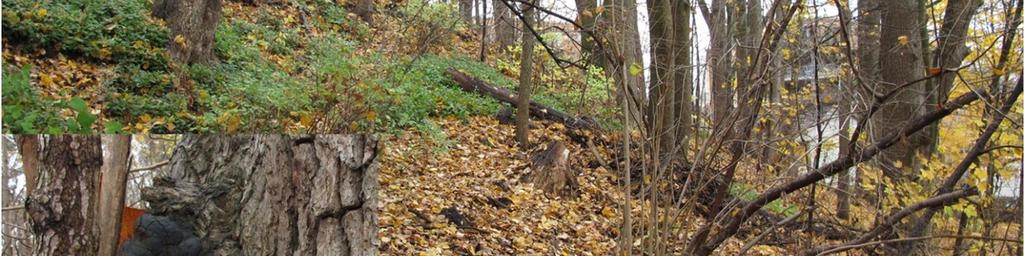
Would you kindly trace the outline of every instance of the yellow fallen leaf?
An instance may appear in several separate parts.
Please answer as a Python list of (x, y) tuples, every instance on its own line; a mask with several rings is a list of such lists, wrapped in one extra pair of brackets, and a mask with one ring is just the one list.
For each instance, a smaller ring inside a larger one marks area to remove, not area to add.
[(305, 113), (300, 114), (300, 124), (301, 124), (306, 127), (312, 126), (313, 120), (312, 116), (308, 113), (307, 113), (303, 112)]
[(613, 209), (609, 207), (605, 207), (601, 210), (601, 214), (606, 217), (609, 218), (615, 217), (615, 213)]
[(50, 74), (40, 73), (39, 76), (40, 84), (44, 87), (50, 87), (54, 85), (54, 82), (52, 76), (48, 75)]

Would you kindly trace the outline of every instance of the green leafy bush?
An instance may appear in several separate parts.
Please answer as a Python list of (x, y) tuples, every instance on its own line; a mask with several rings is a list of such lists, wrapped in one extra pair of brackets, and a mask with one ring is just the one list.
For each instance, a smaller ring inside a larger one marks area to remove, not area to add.
[(3, 0), (3, 15), (2, 28), (6, 34), (5, 39), (10, 38), (16, 45), (29, 49), (45, 49), (49, 51), (58, 51), (70, 56), (79, 56), (99, 60), (112, 60), (120, 63), (129, 62), (142, 65), (166, 65), (166, 58), (163, 52), (163, 46), (167, 41), (168, 30), (148, 20), (149, 0), (65, 0), (45, 1), (23, 0)]
[(385, 129), (398, 129), (420, 125), (426, 118), (449, 116), (464, 118), (473, 115), (485, 115), (495, 113), (499, 106), (497, 102), (472, 93), (464, 92), (444, 73), (447, 68), (453, 67), (498, 84), (506, 85), (512, 83), (507, 78), (483, 64), (463, 59), (454, 59), (431, 55), (424, 55), (417, 59), (388, 63), (386, 82), (389, 84), (384, 91), (371, 95), (372, 109), (379, 109), (383, 113), (380, 125)]

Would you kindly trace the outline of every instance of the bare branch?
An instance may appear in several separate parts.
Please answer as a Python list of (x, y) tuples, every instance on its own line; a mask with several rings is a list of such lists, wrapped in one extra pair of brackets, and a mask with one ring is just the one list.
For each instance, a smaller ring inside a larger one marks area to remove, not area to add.
[(870, 231), (851, 241), (837, 246), (823, 246), (808, 250), (803, 253), (806, 255), (819, 255), (827, 253), (833, 253), (858, 247), (892, 228), (901, 220), (907, 216), (919, 210), (929, 207), (935, 207), (947, 205), (957, 201), (961, 198), (978, 194), (977, 188), (969, 187), (967, 188), (940, 195), (918, 202), (903, 209), (885, 218), (885, 220)]

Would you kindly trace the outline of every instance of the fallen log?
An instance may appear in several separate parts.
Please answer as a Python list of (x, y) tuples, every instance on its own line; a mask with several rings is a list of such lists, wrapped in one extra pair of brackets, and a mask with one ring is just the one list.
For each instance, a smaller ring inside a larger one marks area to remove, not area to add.
[[(486, 82), (468, 75), (453, 68), (448, 68), (446, 72), (464, 91), (476, 93), (494, 98), (499, 101), (507, 103), (515, 106), (516, 100), (516, 96), (511, 92), (505, 89), (491, 85)], [(578, 129), (596, 131), (600, 131), (600, 127), (596, 121), (587, 117), (577, 118), (549, 107), (540, 104), (531, 100), (530, 105), (530, 114), (537, 118), (561, 123), (571, 129)]]

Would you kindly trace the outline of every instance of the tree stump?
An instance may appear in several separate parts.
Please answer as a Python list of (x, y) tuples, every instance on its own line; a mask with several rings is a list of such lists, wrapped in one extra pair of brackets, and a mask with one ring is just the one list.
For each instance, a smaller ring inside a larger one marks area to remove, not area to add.
[(150, 213), (174, 218), (192, 226), (203, 244), (203, 251), (218, 255), (377, 255), (379, 243), (377, 233), (378, 167), (376, 138), (363, 135), (319, 135), (311, 137), (300, 137), (279, 135), (224, 136), (202, 135), (185, 135), (170, 160), (170, 169), (154, 180), (153, 186), (144, 189), (142, 198), (150, 204)]
[(540, 189), (550, 194), (563, 195), (572, 195), (579, 187), (576, 177), (576, 173), (571, 169), (568, 163), (569, 151), (561, 141), (551, 141), (544, 150), (532, 154), (530, 158), (530, 163), (531, 171), (524, 178), (525, 181), (532, 183), (535, 188)]

